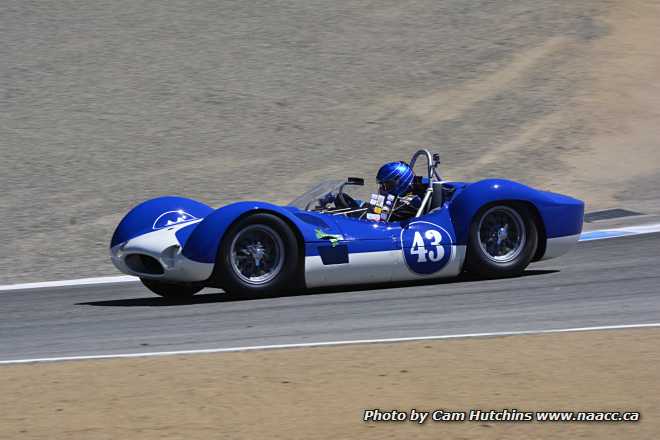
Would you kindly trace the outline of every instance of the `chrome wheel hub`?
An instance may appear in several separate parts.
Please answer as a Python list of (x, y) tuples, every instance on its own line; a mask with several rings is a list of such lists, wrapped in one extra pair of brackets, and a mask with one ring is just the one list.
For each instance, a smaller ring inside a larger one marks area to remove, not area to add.
[(264, 225), (250, 225), (239, 232), (232, 241), (230, 248), (230, 262), (234, 273), (244, 282), (254, 285), (261, 285), (269, 282), (281, 272), (284, 261), (283, 255), (284, 246), (280, 236), (271, 228)]
[(479, 224), (479, 243), (486, 256), (492, 261), (498, 263), (507, 263), (517, 258), (523, 250), (526, 243), (526, 233), (524, 223), (518, 212), (509, 207), (503, 206), (498, 206), (490, 209), (483, 215)]

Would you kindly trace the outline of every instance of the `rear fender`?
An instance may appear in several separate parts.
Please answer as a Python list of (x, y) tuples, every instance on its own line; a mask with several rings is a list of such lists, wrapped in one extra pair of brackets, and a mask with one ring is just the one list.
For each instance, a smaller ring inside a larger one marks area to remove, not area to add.
[(582, 201), (563, 195), (541, 191), (513, 181), (502, 179), (487, 179), (466, 186), (453, 198), (449, 204), (450, 213), (455, 227), (458, 244), (467, 245), (469, 229), (475, 215), (483, 206), (498, 202), (520, 202), (531, 204), (536, 210), (539, 216), (547, 238), (551, 238), (576, 235), (580, 233), (582, 229), (584, 206)]

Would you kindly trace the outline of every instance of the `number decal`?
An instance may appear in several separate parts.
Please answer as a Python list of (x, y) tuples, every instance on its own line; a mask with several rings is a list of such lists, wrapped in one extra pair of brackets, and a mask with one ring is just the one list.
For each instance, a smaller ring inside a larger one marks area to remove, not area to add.
[(426, 251), (423, 238), (419, 232), (415, 232), (415, 234), (412, 246), (410, 252), (413, 255), (417, 255), (417, 262), (422, 263), (426, 262)]
[(432, 223), (420, 221), (409, 224), (402, 232), (401, 237), (402, 249), (406, 263), (413, 272), (420, 274), (431, 274), (441, 270), (448, 264), (452, 256), (453, 244), (451, 235), (443, 228), (438, 225)]
[(424, 263), (428, 261), (437, 262), (441, 260), (445, 255), (445, 251), (441, 244), (442, 238), (442, 234), (436, 230), (430, 229), (425, 232), (424, 236), (430, 241), (430, 249), (427, 250), (424, 239), (419, 231), (415, 231), (412, 246), (409, 253), (417, 256), (417, 263)]

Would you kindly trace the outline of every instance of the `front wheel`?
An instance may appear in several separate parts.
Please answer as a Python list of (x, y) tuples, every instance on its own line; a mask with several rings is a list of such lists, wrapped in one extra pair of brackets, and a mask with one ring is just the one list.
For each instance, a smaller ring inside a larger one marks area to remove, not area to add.
[(470, 272), (482, 277), (502, 277), (520, 274), (530, 263), (536, 251), (538, 244), (538, 231), (532, 214), (528, 208), (523, 205), (515, 205), (501, 204), (482, 208), (476, 216), (470, 227), (466, 263), (466, 269)]
[(274, 215), (266, 213), (257, 213), (241, 219), (230, 228), (223, 238), (216, 260), (216, 270), (217, 278), (225, 291), (246, 296), (266, 296), (278, 293), (287, 288), (296, 288), (300, 270), (298, 244), (295, 234), (285, 221)]
[(154, 293), (169, 300), (176, 301), (183, 301), (191, 298), (195, 294), (202, 290), (204, 287), (196, 284), (172, 283), (168, 283), (156, 280), (144, 279), (140, 279), (144, 286)]

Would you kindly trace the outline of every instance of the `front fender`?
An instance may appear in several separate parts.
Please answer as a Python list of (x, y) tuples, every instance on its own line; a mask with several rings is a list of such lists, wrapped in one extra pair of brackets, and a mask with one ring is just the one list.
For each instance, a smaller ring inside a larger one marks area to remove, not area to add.
[(241, 217), (252, 213), (261, 212), (271, 213), (282, 217), (295, 227), (294, 233), (298, 234), (305, 242), (317, 241), (316, 230), (320, 229), (328, 233), (339, 233), (337, 226), (332, 216), (325, 215), (309, 212), (305, 212), (293, 207), (284, 207), (264, 202), (251, 201), (247, 202), (237, 202), (218, 209), (209, 214), (192, 232), (183, 249), (183, 255), (194, 261), (206, 263), (214, 263), (222, 238), (231, 225)]
[[(127, 213), (116, 228), (112, 237), (110, 246), (111, 248), (117, 245), (144, 234), (151, 232), (167, 225), (167, 217), (168, 213), (172, 213), (172, 219), (168, 220), (176, 222), (179, 216), (178, 222), (182, 223), (203, 218), (214, 210), (208, 206), (192, 199), (176, 196), (164, 196), (148, 200), (138, 205)], [(159, 219), (165, 222), (158, 225)], [(185, 218), (181, 217), (185, 214)]]
[(535, 207), (541, 217), (547, 238), (551, 238), (576, 235), (580, 233), (582, 229), (584, 206), (582, 201), (563, 195), (538, 190), (516, 182), (504, 179), (486, 179), (466, 186), (453, 198), (449, 205), (450, 213), (455, 226), (458, 244), (467, 244), (469, 228), (474, 217), (480, 208), (488, 204), (501, 201), (514, 201), (530, 203)]

